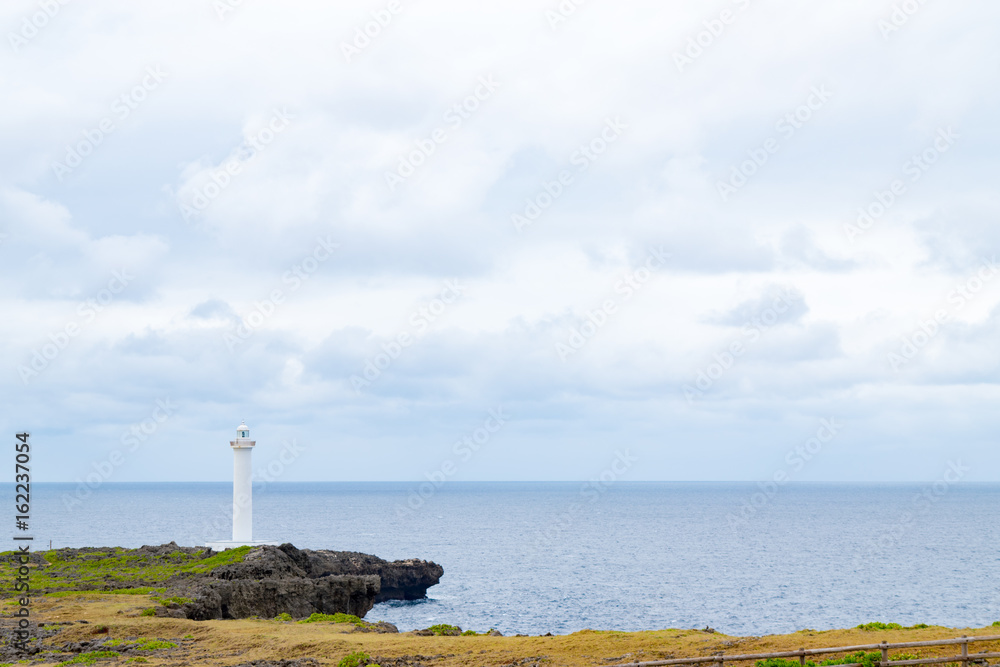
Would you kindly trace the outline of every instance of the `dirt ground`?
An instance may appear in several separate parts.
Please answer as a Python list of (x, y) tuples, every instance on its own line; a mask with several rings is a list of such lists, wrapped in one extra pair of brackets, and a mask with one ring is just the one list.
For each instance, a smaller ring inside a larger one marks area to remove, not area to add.
[[(619, 663), (716, 654), (741, 654), (824, 647), (955, 638), (965, 635), (1000, 635), (1000, 627), (957, 629), (934, 626), (920, 629), (867, 631), (858, 629), (821, 631), (805, 630), (793, 634), (758, 637), (733, 637), (705, 630), (671, 630), (628, 632), (586, 630), (568, 635), (539, 637), (419, 636), (411, 633), (385, 634), (358, 632), (349, 624), (287, 622), (255, 619), (198, 622), (182, 619), (140, 616), (141, 611), (154, 605), (146, 595), (86, 595), (35, 599), (31, 616), (41, 624), (43, 652), (29, 658), (32, 665), (54, 665), (73, 660), (73, 664), (118, 665), (146, 664), (151, 665), (280, 665), (287, 667), (336, 664), (351, 652), (364, 652), (383, 667), (518, 666), (606, 666)], [(958, 647), (906, 649), (907, 658), (958, 655)], [(120, 650), (124, 643), (162, 639), (176, 647)], [(1000, 642), (972, 643), (969, 654), (985, 651), (1000, 651)], [(117, 640), (118, 655), (100, 656), (107, 639)], [(8, 632), (14, 622), (7, 611), (2, 623)], [(25, 657), (8, 654), (7, 661)], [(751, 663), (742, 663), (739, 667), (753, 667)]]

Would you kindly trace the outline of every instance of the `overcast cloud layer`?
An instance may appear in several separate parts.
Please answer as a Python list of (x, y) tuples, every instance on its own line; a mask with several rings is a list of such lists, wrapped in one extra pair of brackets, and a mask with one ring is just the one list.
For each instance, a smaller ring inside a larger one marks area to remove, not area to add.
[(573, 480), (597, 477), (623, 452), (636, 460), (623, 479), (703, 480), (766, 479), (784, 471), (793, 480), (935, 480), (960, 459), (971, 480), (1000, 480), (1000, 345), (998, 86), (1000, 5), (979, 2), (730, 0), (707, 2), (348, 2), (7, 0), (0, 5), (0, 203), (4, 432), (32, 431), (37, 480), (229, 480), (229, 438), (244, 417), (258, 442), (254, 463), (263, 468), (285, 451), (280, 480)]

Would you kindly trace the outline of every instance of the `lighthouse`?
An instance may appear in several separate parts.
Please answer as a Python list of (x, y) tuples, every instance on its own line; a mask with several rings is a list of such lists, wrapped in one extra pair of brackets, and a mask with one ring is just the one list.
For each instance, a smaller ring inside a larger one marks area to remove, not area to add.
[(243, 420), (237, 430), (237, 437), (229, 442), (234, 455), (233, 476), (233, 524), (231, 541), (208, 542), (206, 546), (216, 550), (223, 550), (243, 546), (266, 545), (264, 544), (278, 545), (277, 541), (253, 541), (252, 485), (252, 453), (257, 441), (250, 439), (249, 428)]
[(234, 456), (233, 501), (233, 519), (232, 542), (252, 542), (252, 472), (251, 457), (256, 442), (249, 437), (249, 429), (243, 421), (237, 430), (237, 438), (230, 443)]

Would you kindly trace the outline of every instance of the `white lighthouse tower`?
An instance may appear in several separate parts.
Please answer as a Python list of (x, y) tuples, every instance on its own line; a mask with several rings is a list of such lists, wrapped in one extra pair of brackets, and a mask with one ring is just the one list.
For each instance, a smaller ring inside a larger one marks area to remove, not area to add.
[(279, 542), (263, 541), (253, 541), (252, 534), (253, 525), (252, 516), (252, 467), (251, 458), (256, 441), (250, 439), (249, 427), (243, 421), (238, 428), (236, 439), (229, 442), (234, 455), (233, 502), (233, 518), (232, 541), (208, 542), (207, 546), (218, 551), (236, 547), (268, 544), (277, 545)]
[(237, 431), (237, 438), (230, 442), (234, 456), (233, 509), (233, 523), (232, 542), (252, 542), (252, 474), (251, 457), (256, 441), (249, 439), (249, 429), (243, 421)]

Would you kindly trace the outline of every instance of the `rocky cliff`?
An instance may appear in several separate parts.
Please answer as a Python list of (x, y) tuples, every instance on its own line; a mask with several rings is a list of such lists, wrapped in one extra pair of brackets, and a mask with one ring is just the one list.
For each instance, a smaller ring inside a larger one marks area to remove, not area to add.
[(351, 552), (300, 550), (289, 543), (279, 547), (267, 546), (258, 547), (249, 552), (243, 561), (215, 568), (207, 577), (188, 582), (181, 580), (173, 582), (175, 588), (188, 590), (194, 602), (176, 606), (188, 618), (240, 618), (255, 615), (268, 618), (285, 612), (294, 617), (303, 617), (315, 612), (330, 614), (340, 612), (363, 617), (376, 602), (392, 599), (409, 600), (425, 598), (428, 587), (438, 584), (444, 568), (434, 563), (415, 559), (389, 562), (371, 555)]
[[(272, 618), (284, 612), (297, 619), (316, 613), (344, 613), (362, 617), (378, 602), (391, 599), (408, 600), (424, 598), (428, 588), (438, 583), (444, 569), (435, 563), (414, 559), (390, 562), (371, 555), (352, 552), (300, 550), (290, 544), (246, 548), (218, 553), (207, 549), (181, 547), (173, 543), (136, 549), (106, 548), (62, 549), (31, 554), (33, 588), (45, 592), (76, 590), (116, 590), (154, 587), (155, 614), (201, 620), (251, 617)], [(14, 558), (12, 551), (3, 557)]]

